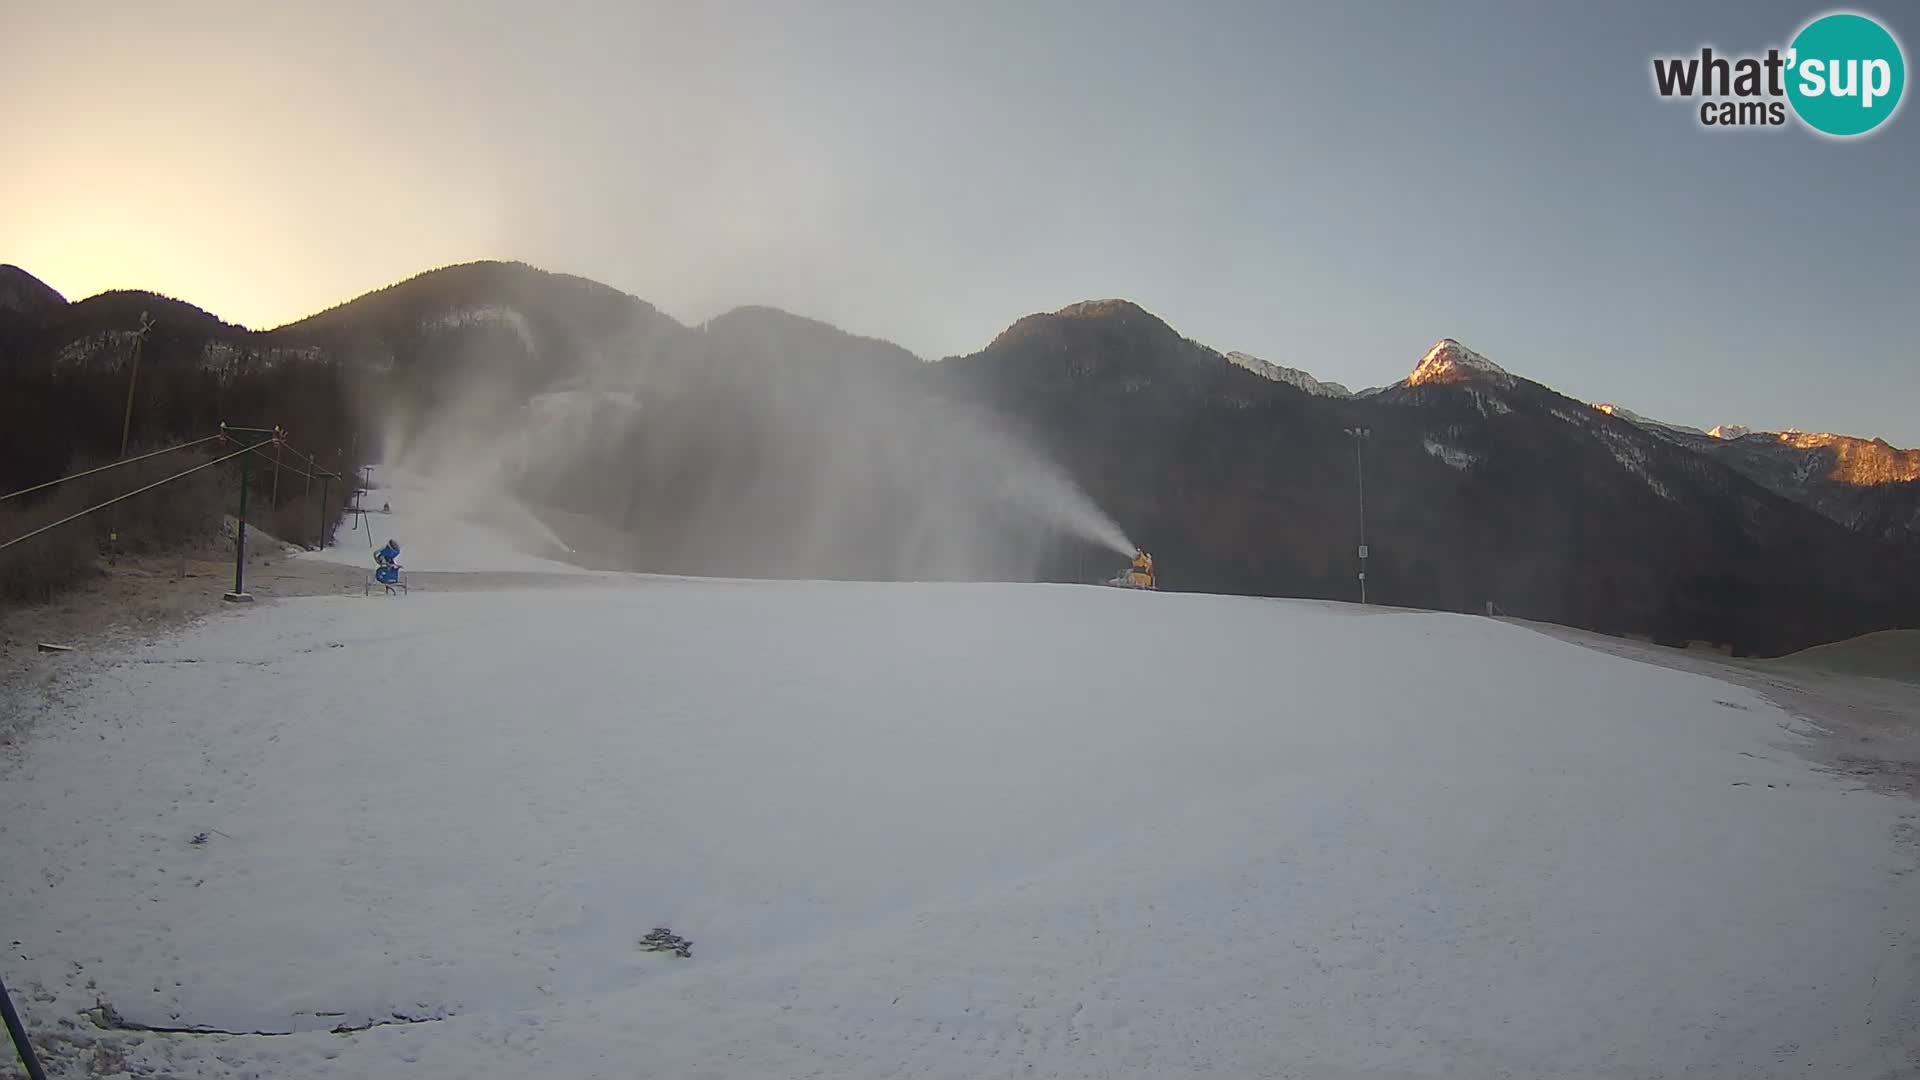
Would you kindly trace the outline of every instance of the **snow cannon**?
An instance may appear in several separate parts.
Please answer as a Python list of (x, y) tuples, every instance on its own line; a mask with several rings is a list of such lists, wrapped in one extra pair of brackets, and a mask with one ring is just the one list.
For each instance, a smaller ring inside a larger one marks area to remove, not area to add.
[(1109, 584), (1120, 587), (1147, 590), (1157, 590), (1157, 579), (1154, 567), (1153, 556), (1141, 549), (1136, 549), (1131, 565), (1119, 573)]
[(395, 540), (390, 539), (374, 554), (375, 569), (372, 579), (368, 584), (365, 591), (370, 594), (372, 584), (380, 584), (387, 594), (407, 591), (407, 586), (402, 576), (398, 558), (401, 549)]

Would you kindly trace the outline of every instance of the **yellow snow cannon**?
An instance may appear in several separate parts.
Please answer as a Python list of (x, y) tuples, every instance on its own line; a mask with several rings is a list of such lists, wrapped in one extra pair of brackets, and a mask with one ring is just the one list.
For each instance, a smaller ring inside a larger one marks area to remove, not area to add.
[(1157, 582), (1152, 555), (1140, 549), (1136, 549), (1131, 565), (1112, 580), (1111, 584), (1121, 587), (1148, 590), (1157, 590)]

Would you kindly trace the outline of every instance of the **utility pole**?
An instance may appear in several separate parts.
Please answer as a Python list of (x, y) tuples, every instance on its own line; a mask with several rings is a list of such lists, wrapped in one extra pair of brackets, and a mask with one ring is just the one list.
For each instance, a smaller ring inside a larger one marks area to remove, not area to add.
[(133, 345), (131, 356), (128, 392), (123, 421), (123, 431), (119, 457), (125, 458), (130, 434), (131, 413), (134, 403), (138, 368), (144, 341), (154, 324), (148, 312), (143, 311)]
[(1369, 553), (1365, 530), (1364, 473), (1363, 447), (1366, 439), (1370, 436), (1370, 429), (1362, 427), (1344, 429), (1346, 434), (1354, 438), (1356, 451), (1356, 471), (1359, 517), (1359, 541), (1357, 549), (1359, 571), (1358, 576), (1360, 603), (1366, 604), (1366, 566)]

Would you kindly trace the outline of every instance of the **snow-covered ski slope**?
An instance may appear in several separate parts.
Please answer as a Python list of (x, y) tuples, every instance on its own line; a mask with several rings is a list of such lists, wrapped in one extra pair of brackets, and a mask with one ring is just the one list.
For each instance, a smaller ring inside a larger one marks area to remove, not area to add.
[(564, 561), (565, 545), (514, 499), (496, 492), (481, 492), (457, 481), (440, 481), (412, 471), (381, 466), (368, 470), (376, 485), (361, 496), (367, 514), (351, 515), (336, 529), (329, 547), (300, 557), (372, 569), (374, 551), (391, 538), (402, 545), (401, 563), (406, 570), (444, 572), (584, 573), (580, 567)]
[[(0, 785), (6, 978), (68, 1066), (90, 1042), (158, 1075), (310, 1077), (1664, 1077), (1913, 1076), (1920, 902), (1911, 802), (1865, 791), (1796, 757), (1799, 723), (1745, 689), (1603, 655), (1485, 619), (1320, 604), (1060, 586), (726, 582), (614, 577), (592, 587), (296, 600), (230, 613), (76, 675)], [(102, 1033), (81, 1015), (101, 999), (134, 1024), (293, 1033), (239, 1037)], [(639, 948), (656, 926), (692, 940), (689, 958)], [(397, 1015), (426, 1021), (328, 1033)]]

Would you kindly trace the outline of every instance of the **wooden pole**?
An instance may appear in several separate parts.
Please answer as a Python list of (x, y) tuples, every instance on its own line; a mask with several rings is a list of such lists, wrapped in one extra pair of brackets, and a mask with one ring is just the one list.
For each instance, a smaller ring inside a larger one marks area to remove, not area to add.
[(123, 421), (123, 431), (119, 457), (125, 458), (130, 434), (131, 414), (134, 402), (138, 368), (144, 340), (154, 324), (147, 312), (143, 311), (141, 315), (141, 322), (136, 334), (131, 357), (129, 383)]

